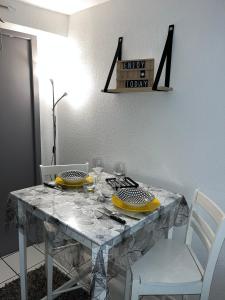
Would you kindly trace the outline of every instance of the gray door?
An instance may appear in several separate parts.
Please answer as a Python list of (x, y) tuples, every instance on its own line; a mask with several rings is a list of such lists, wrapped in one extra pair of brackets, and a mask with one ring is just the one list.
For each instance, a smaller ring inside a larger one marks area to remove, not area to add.
[(18, 244), (17, 231), (15, 227), (6, 232), (4, 222), (5, 218), (6, 206), (9, 192), (15, 190), (35, 185), (36, 181), (36, 169), (37, 165), (35, 140), (38, 140), (35, 136), (34, 109), (34, 96), (31, 53), (31, 41), (27, 39), (2, 35), (0, 46), (0, 221), (0, 236), (1, 240), (0, 247), (0, 256), (11, 253), (12, 252), (18, 250)]

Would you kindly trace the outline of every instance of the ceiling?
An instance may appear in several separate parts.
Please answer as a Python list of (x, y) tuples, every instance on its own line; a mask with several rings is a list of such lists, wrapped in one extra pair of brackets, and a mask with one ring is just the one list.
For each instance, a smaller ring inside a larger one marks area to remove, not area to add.
[(36, 6), (50, 10), (70, 15), (78, 11), (80, 11), (87, 8), (109, 1), (110, 0), (16, 0), (19, 2), (23, 2)]

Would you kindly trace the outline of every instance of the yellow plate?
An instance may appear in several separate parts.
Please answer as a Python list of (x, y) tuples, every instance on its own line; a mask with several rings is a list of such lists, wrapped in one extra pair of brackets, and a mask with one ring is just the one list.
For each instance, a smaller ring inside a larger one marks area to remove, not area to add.
[(116, 196), (114, 195), (112, 195), (112, 202), (115, 206), (128, 211), (135, 212), (152, 212), (158, 208), (159, 206), (160, 208), (160, 201), (156, 198), (154, 198), (150, 203), (149, 201), (146, 205), (139, 207), (134, 206), (126, 204), (126, 203)]
[(55, 180), (55, 182), (56, 184), (65, 188), (79, 188), (83, 186), (85, 184), (93, 184), (94, 181), (92, 176), (89, 176), (87, 177), (83, 181), (76, 184), (69, 184), (63, 181), (65, 180), (61, 179), (63, 178), (57, 177)]

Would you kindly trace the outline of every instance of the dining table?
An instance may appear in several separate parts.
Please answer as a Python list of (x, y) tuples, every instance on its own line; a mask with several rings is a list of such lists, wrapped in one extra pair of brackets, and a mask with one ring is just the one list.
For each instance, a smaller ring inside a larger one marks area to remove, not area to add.
[[(168, 237), (169, 230), (176, 226), (181, 226), (186, 224), (188, 219), (189, 209), (184, 196), (178, 193), (169, 191), (160, 187), (154, 187), (148, 184), (138, 182), (140, 187), (146, 191), (152, 193), (160, 202), (160, 207), (150, 213), (130, 213), (117, 208), (112, 203), (111, 198), (115, 191), (105, 180), (114, 177), (111, 173), (102, 172), (95, 184), (95, 189), (91, 191), (83, 188), (71, 189), (61, 189), (48, 187), (42, 184), (11, 192), (9, 198), (12, 207), (16, 208), (16, 217), (19, 235), (20, 278), (21, 290), (21, 300), (27, 300), (27, 275), (26, 260), (27, 232), (32, 220), (37, 220), (43, 224), (50, 224), (50, 232), (52, 227), (55, 234), (49, 234), (47, 238), (55, 239), (57, 234), (64, 235), (77, 242), (81, 245), (80, 250), (88, 249), (90, 254), (90, 285), (88, 291), (91, 299), (101, 300), (106, 299), (111, 299), (109, 288), (109, 282), (113, 276), (121, 272), (124, 274), (129, 270), (131, 265), (149, 250), (159, 239)], [(116, 220), (112, 219), (102, 212), (104, 207), (120, 216), (124, 221), (124, 225)], [(81, 256), (77, 256), (79, 261)]]

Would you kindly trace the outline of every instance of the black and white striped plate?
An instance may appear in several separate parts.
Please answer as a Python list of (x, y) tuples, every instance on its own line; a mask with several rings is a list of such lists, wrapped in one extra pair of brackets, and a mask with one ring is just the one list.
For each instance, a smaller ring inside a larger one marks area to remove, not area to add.
[(85, 179), (88, 175), (87, 173), (82, 171), (76, 170), (67, 170), (69, 171), (65, 171), (58, 174), (58, 176), (64, 180), (65, 182), (69, 183), (73, 184), (71, 183), (76, 183), (81, 181)]
[(143, 189), (139, 188), (122, 188), (124, 189), (120, 189), (117, 193), (114, 194), (121, 200), (125, 202), (123, 203), (137, 207), (141, 207), (152, 201), (155, 197), (154, 195), (148, 192), (145, 192)]

